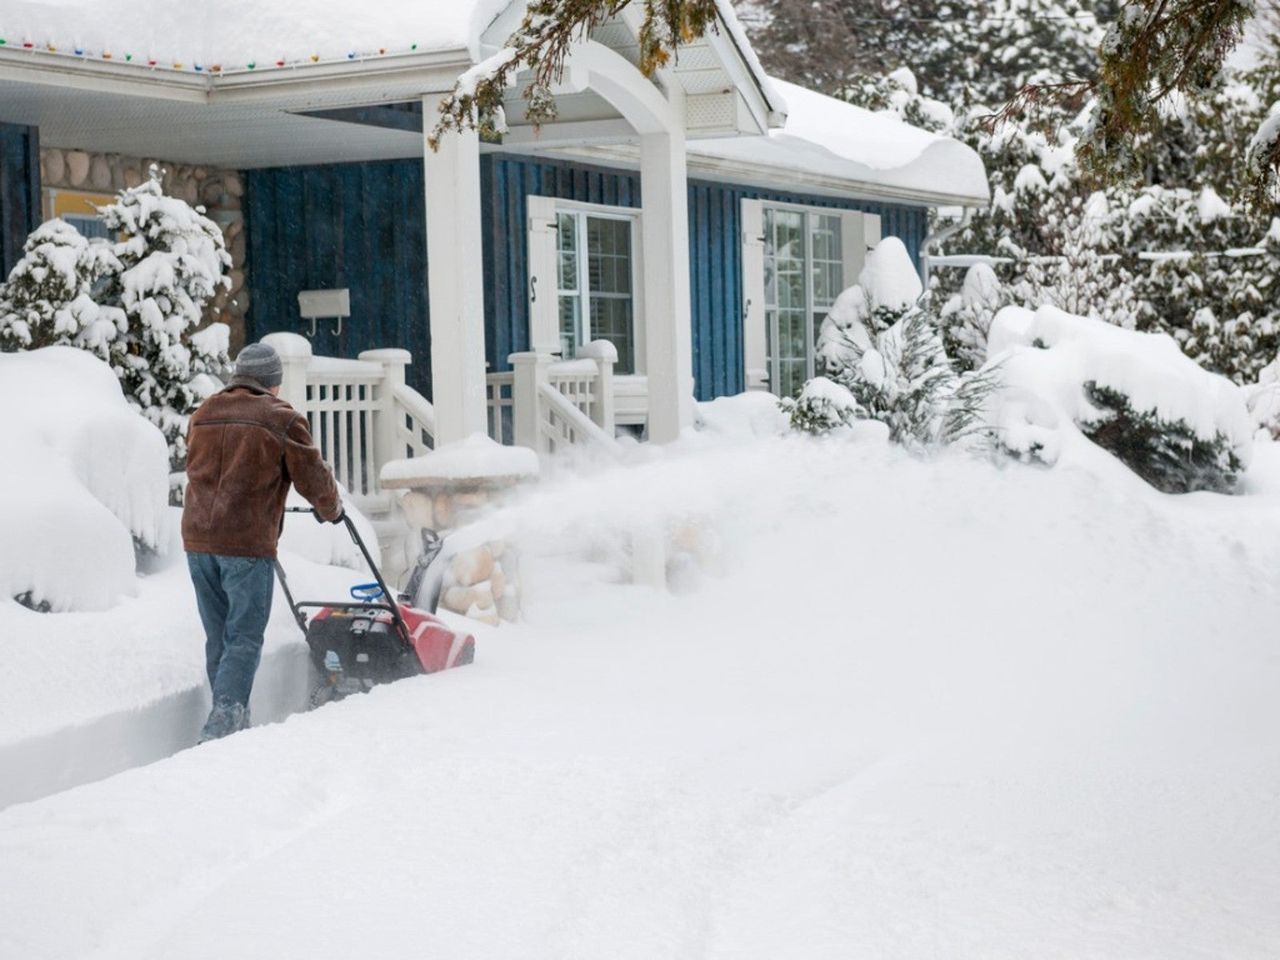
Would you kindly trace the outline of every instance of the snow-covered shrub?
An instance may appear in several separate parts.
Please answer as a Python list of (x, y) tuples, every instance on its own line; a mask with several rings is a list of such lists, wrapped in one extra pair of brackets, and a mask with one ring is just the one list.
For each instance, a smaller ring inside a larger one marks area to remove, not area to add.
[(991, 377), (972, 380), (961, 394), (962, 382), (948, 358), (937, 323), (922, 300), (922, 284), (902, 241), (892, 237), (884, 239), (869, 255), (857, 285), (841, 293), (821, 328), (818, 353), (823, 378), (808, 383), (797, 400), (784, 405), (796, 429), (823, 433), (854, 420), (872, 419), (887, 424), (892, 441), (919, 450), (968, 434), (981, 394), (990, 388)]
[(1184, 355), (1168, 335), (1135, 332), (1045, 306), (1034, 311), (1008, 306), (997, 315), (990, 330), (991, 363), (1001, 366), (1000, 385), (987, 402), (987, 420), (1000, 448), (1014, 457), (1053, 465), (1068, 456), (1087, 460), (1095, 450), (1105, 449), (1154, 486), (1173, 493), (1194, 490), (1230, 491), (1250, 458), (1253, 429), (1242, 391), (1228, 380), (1205, 370)]
[(1132, 288), (1132, 278), (1116, 250), (1107, 226), (1111, 213), (1105, 193), (1095, 192), (1087, 198), (1071, 197), (1058, 200), (1063, 209), (1043, 226), (1044, 241), (1051, 253), (1026, 256), (1024, 262), (1017, 264), (1019, 277), (1011, 286), (1010, 301), (1026, 305), (1042, 306), (1050, 305), (1072, 314), (1090, 317), (1129, 329), (1135, 326), (1140, 307)]
[(87, 239), (60, 219), (42, 225), (29, 237), (25, 254), (0, 290), (0, 349), (17, 350), (59, 344), (84, 348), (110, 363), (131, 403), (164, 433), (175, 465), (185, 459), (185, 429), (187, 416), (209, 392), (211, 380), (226, 365), (229, 328), (217, 322), (197, 332), (205, 303), (225, 284), (231, 261), (217, 225), (183, 200), (164, 195), (155, 167), (146, 183), (120, 192), (114, 202), (99, 209), (100, 218), (120, 239)]
[(169, 547), (168, 456), (163, 436), (128, 404), (110, 367), (83, 350), (57, 346), (19, 353), (0, 354), (0, 519), (0, 600), (20, 597), (31, 607), (56, 610), (103, 609), (135, 590), (135, 545), (160, 554)]
[(1006, 295), (994, 270), (987, 263), (976, 263), (968, 269), (960, 292), (951, 297), (941, 308), (940, 317), (944, 346), (959, 371), (978, 370), (987, 360), (987, 337), (992, 320), (999, 309), (1007, 303)]
[(1097, 410), (1097, 414), (1079, 424), (1089, 439), (1114, 455), (1155, 488), (1167, 493), (1183, 493), (1202, 490), (1224, 493), (1232, 492), (1244, 467), (1229, 437), (1217, 431), (1211, 438), (1202, 438), (1184, 419), (1168, 420), (1149, 410), (1135, 410), (1128, 396), (1118, 390), (1089, 381), (1084, 386), (1087, 399)]
[(836, 373), (837, 378), (857, 400), (859, 418), (878, 420), (887, 424), (893, 441), (909, 447), (925, 448), (941, 440), (947, 409), (958, 385), (958, 379), (947, 358), (940, 337), (929, 316), (920, 308), (912, 310), (889, 329), (876, 336), (874, 346), (861, 353), (857, 360)]
[(780, 405), (782, 410), (789, 418), (792, 429), (816, 435), (822, 435), (851, 424), (859, 418), (860, 408), (858, 401), (846, 387), (823, 376), (807, 380), (797, 398), (785, 398)]
[(107, 361), (111, 344), (126, 328), (125, 314), (117, 308), (100, 306), (91, 298), (96, 284), (109, 272), (121, 269), (109, 244), (103, 241), (90, 241), (65, 221), (56, 218), (39, 226), (26, 240), (24, 254), (0, 288), (0, 350), (24, 350), (64, 343), (88, 350)]

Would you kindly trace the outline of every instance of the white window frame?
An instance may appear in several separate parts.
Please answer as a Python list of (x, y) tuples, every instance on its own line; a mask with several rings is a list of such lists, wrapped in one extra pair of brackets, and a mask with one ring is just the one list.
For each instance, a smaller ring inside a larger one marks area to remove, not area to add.
[[(839, 216), (841, 224), (842, 287), (846, 288), (856, 283), (865, 261), (866, 254), (880, 239), (881, 224), (879, 215), (836, 207), (822, 207), (783, 201), (746, 199), (742, 203), (743, 324), (744, 359), (747, 388), (776, 390), (780, 382), (779, 356), (769, 356), (769, 346), (778, 344), (776, 305), (771, 320), (765, 279), (768, 239), (765, 235), (766, 210), (801, 212), (807, 216)], [(812, 377), (815, 371), (816, 341), (813, 271), (813, 240), (808, 218), (804, 234), (804, 260), (806, 267), (806, 377)]]
[[(604, 220), (624, 220), (631, 225), (631, 341), (632, 355), (635, 359), (635, 374), (645, 374), (645, 340), (643, 271), (641, 265), (640, 211), (637, 207), (590, 204), (575, 200), (555, 200), (556, 215), (571, 214), (576, 217), (580, 241), (586, 243), (586, 217), (591, 216)], [(590, 333), (590, 285), (588, 277), (588, 251), (583, 246), (577, 258), (577, 291), (570, 292), (581, 298), (579, 311), (582, 327), (579, 331), (580, 347), (585, 347)], [(559, 279), (559, 261), (557, 256), (554, 283), (556, 290), (556, 329), (559, 334), (559, 299), (562, 295)]]

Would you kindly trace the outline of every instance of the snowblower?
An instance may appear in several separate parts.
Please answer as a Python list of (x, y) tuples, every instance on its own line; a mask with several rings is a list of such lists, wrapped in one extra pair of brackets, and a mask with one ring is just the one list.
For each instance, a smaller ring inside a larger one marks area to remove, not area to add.
[[(433, 530), (422, 530), (423, 547), (403, 591), (392, 600), (392, 594), (350, 516), (341, 519), (376, 580), (350, 587), (351, 600), (338, 602), (295, 601), (279, 561), (274, 568), (292, 612), (308, 643), (311, 659), (319, 673), (321, 681), (310, 696), (313, 707), (370, 689), (375, 685), (474, 662), (475, 638), (453, 630), (435, 616), (442, 579), (431, 567), (442, 553), (443, 541)], [(286, 512), (311, 513), (310, 508), (290, 507)], [(303, 610), (315, 610), (308, 619)]]

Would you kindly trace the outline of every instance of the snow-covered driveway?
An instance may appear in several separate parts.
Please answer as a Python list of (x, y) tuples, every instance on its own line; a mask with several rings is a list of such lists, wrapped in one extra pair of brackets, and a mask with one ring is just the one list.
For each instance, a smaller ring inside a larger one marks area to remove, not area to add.
[[(865, 446), (783, 440), (663, 460), (619, 474), (551, 485), (526, 506), (532, 588), (529, 625), (483, 633), (474, 667), (407, 681), (0, 814), (0, 957), (167, 957), (736, 958), (1273, 957), (1280, 938), (1280, 608), (1280, 512), (1273, 496), (1160, 498), (1126, 476), (992, 467), (951, 458), (925, 465)], [(573, 538), (606, 541), (610, 527), (682, 511), (698, 512), (720, 537), (727, 572), (680, 596), (609, 584), (572, 558)]]

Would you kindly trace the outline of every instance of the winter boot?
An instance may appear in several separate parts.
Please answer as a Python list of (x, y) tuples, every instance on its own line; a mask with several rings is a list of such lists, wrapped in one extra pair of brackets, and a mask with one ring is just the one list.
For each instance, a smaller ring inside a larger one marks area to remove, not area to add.
[(246, 706), (235, 701), (215, 703), (197, 741), (200, 744), (223, 737), (246, 728), (249, 723), (249, 712)]

